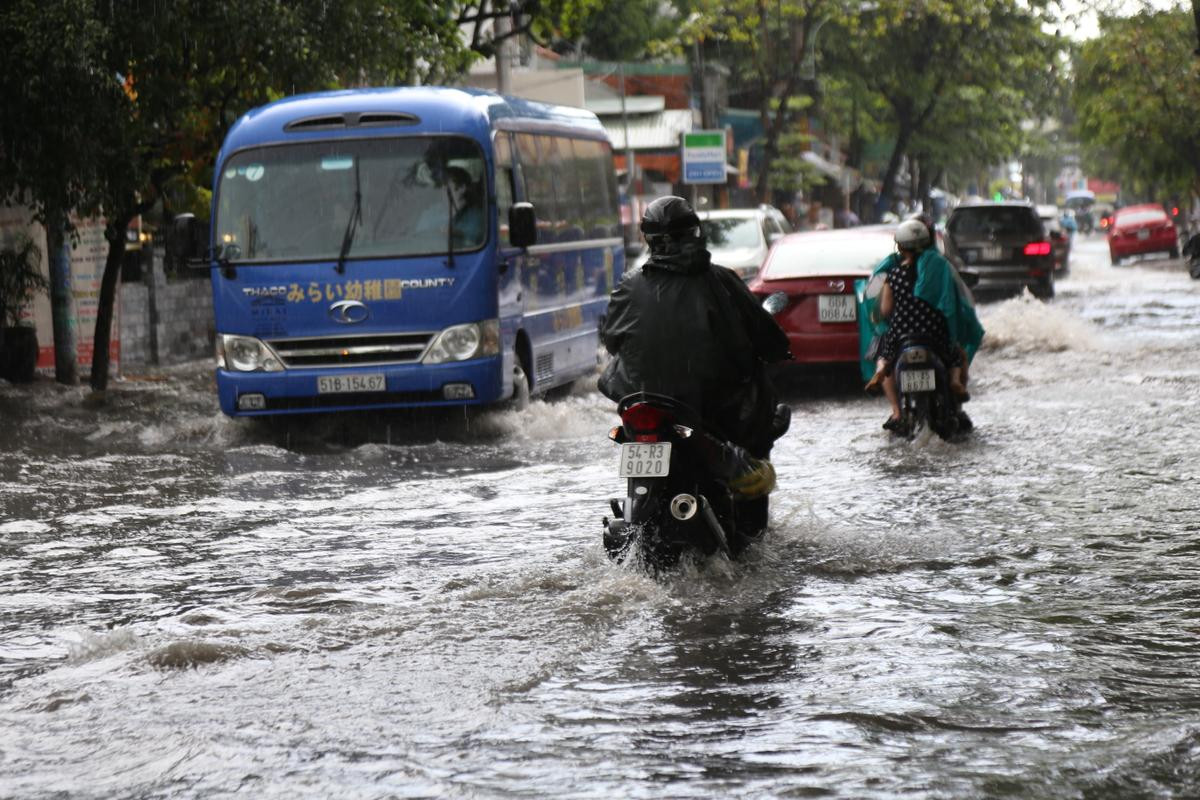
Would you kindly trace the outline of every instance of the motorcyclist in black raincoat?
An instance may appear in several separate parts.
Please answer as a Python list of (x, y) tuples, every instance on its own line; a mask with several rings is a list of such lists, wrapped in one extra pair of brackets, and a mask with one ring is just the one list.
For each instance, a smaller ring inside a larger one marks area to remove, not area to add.
[(700, 221), (687, 200), (670, 195), (653, 201), (646, 209), (640, 226), (652, 255), (641, 270), (628, 273), (613, 292), (599, 335), (613, 357), (600, 378), (599, 390), (614, 401), (639, 390), (671, 396), (696, 411), (710, 431), (743, 448), (757, 459), (766, 459), (774, 441), (787, 427), (788, 408), (776, 405), (777, 397), (765, 365), (790, 358), (788, 338), (734, 271), (711, 263)]

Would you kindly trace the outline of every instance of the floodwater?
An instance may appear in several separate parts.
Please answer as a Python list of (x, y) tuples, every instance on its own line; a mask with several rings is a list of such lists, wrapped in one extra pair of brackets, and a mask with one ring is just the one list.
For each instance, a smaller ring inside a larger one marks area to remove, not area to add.
[(885, 401), (801, 377), (788, 381), (794, 428), (775, 450), (779, 479), (769, 535), (739, 564), (716, 559), (660, 580), (606, 560), (599, 540), (608, 497), (619, 494), (610, 404), (586, 388), (556, 402), (468, 417), (372, 419), (368, 436), (311, 420), (285, 433), (220, 416), (205, 363), (117, 383), (104, 412), (82, 407), (83, 389), (0, 386), (0, 791), (1, 798), (455, 798), (1147, 798), (1200, 796), (1200, 285), (1169, 261), (1110, 267), (1102, 238), (1077, 240), (1072, 273), (1049, 304), (1023, 298), (980, 305), (988, 337), (972, 375), (976, 432), (966, 444), (891, 441), (881, 429)]

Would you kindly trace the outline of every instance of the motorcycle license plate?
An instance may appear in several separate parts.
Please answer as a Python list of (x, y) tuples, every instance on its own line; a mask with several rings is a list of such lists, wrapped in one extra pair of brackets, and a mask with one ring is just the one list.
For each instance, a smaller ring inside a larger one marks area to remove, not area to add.
[(624, 443), (622, 447), (619, 469), (619, 477), (625, 478), (634, 477), (663, 477), (669, 474), (671, 447), (670, 441), (663, 443)]
[(911, 369), (900, 372), (900, 390), (905, 393), (934, 391), (936, 384), (936, 372), (932, 369), (913, 370)]
[(818, 295), (818, 318), (821, 323), (853, 322), (857, 320), (856, 310), (856, 299), (854, 295)]

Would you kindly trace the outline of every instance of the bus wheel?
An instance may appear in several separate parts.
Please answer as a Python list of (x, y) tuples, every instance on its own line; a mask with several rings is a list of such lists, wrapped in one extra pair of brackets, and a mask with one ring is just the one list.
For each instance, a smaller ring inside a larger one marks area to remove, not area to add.
[(521, 411), (525, 410), (528, 406), (530, 402), (530, 389), (526, 374), (522, 366), (518, 364), (514, 367), (513, 376), (513, 394), (509, 401), (509, 406), (512, 410)]

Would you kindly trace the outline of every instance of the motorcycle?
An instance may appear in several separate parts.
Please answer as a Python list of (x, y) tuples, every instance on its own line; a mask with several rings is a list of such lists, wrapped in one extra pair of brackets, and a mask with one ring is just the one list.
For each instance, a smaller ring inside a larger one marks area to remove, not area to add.
[(961, 402), (951, 393), (948, 369), (925, 337), (908, 337), (901, 343), (894, 370), (894, 376), (900, 396), (902, 432), (910, 440), (917, 438), (925, 430), (931, 430), (944, 440), (957, 441), (973, 428), (970, 418), (962, 411)]
[[(766, 494), (748, 499), (730, 487), (741, 476), (751, 474), (768, 475), (767, 482), (774, 484), (774, 472), (768, 461), (756, 459), (740, 447), (705, 429), (691, 409), (667, 396), (642, 392), (624, 397), (617, 406), (622, 424), (610, 430), (609, 438), (621, 446), (619, 476), (627, 481), (626, 497), (609, 500), (614, 518), (603, 517), (605, 548), (610, 558), (619, 562), (635, 554), (653, 571), (673, 567), (689, 550), (707, 557), (720, 552), (733, 559), (766, 530), (768, 503)], [(790, 421), (790, 408), (782, 404), (776, 409), (775, 434), (782, 435)]]

